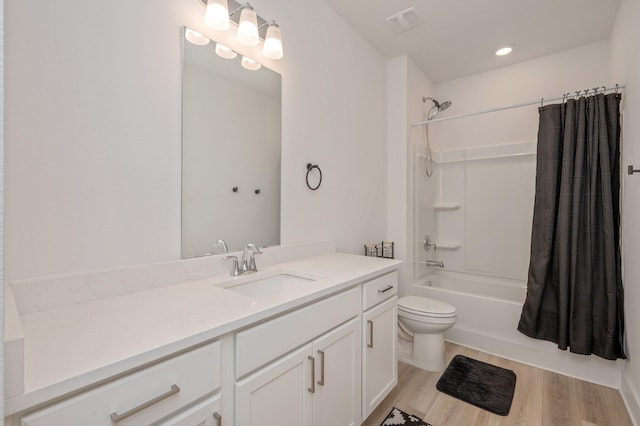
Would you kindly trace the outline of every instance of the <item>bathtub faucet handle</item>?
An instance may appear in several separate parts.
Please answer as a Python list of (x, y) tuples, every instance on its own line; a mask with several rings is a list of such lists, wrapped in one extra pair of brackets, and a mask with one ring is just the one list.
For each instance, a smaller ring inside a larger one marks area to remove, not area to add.
[(429, 235), (425, 235), (425, 237), (423, 243), (424, 248), (426, 252), (430, 251), (431, 247), (435, 248), (433, 249), (436, 250), (437, 250), (437, 246), (435, 242), (434, 243)]

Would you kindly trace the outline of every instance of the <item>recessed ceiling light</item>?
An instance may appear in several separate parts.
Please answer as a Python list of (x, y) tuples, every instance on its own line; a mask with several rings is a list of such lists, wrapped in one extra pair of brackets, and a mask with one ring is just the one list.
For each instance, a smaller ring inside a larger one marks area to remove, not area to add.
[(512, 47), (506, 46), (508, 47), (503, 47), (497, 50), (495, 53), (496, 56), (503, 56), (507, 55), (511, 53), (513, 49)]

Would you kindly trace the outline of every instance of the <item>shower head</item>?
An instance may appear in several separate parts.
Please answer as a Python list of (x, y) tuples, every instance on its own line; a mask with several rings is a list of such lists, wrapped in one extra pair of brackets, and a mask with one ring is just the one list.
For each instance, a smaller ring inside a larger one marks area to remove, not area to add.
[(423, 97), (423, 102), (427, 102), (425, 101), (430, 100), (434, 103), (434, 105), (429, 111), (427, 115), (427, 119), (430, 120), (434, 118), (438, 113), (439, 112), (444, 110), (450, 107), (452, 103), (451, 101), (446, 101), (441, 103), (439, 102), (435, 99), (428, 97)]
[(438, 106), (438, 110), (441, 111), (442, 111), (450, 107), (452, 103), (451, 101), (445, 101)]

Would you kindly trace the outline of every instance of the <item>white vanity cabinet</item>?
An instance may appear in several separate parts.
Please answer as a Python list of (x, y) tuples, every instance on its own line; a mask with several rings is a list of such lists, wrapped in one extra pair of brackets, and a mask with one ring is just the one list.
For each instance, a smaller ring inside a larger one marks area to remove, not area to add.
[(397, 295), (398, 279), (397, 272), (392, 272), (365, 283), (363, 287), (362, 346), (362, 418), (366, 419), (379, 404), (391, 391), (397, 385)]
[(216, 397), (208, 401), (206, 407), (191, 407), (186, 417), (175, 416), (175, 421), (169, 420), (165, 424), (209, 425), (218, 426), (216, 420), (219, 415), (220, 399), (219, 391), (221, 382), (220, 367), (220, 342), (214, 342), (157, 364), (21, 417), (19, 425), (24, 426), (41, 426), (62, 425), (67, 426), (134, 425), (149, 424), (161, 421), (176, 413), (209, 394)]
[[(360, 288), (357, 287), (242, 332), (236, 336), (236, 357), (240, 361), (236, 366), (237, 373), (242, 374), (253, 366), (265, 364), (265, 359), (276, 358), (247, 377), (237, 380), (235, 387), (235, 422), (237, 426), (282, 424), (287, 425), (344, 426), (361, 424), (360, 390), (361, 358), (360, 306)], [(272, 340), (272, 344), (262, 353), (253, 343), (263, 339)], [(258, 356), (248, 358), (245, 351), (255, 349)], [(288, 351), (290, 346), (300, 346), (292, 351)], [(281, 348), (277, 352), (274, 347)]]

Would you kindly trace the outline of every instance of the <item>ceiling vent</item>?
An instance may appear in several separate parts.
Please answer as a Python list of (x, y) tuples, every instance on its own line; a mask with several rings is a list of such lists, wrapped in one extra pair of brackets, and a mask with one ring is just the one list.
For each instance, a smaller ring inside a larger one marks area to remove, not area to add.
[(424, 20), (417, 10), (413, 7), (412, 7), (396, 13), (386, 18), (386, 21), (394, 32), (400, 33), (423, 24)]

